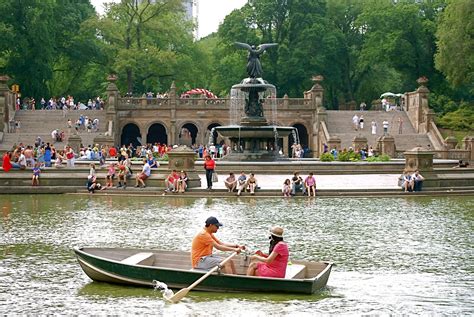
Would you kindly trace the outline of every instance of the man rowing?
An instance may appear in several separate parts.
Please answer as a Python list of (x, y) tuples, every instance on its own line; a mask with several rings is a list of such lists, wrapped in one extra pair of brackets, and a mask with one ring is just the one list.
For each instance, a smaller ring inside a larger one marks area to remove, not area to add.
[[(214, 235), (223, 224), (218, 221), (216, 217), (209, 217), (205, 222), (205, 226), (194, 238), (192, 242), (191, 260), (193, 268), (203, 270), (209, 270), (219, 265), (224, 260), (222, 257), (212, 254), (213, 248), (222, 251), (230, 251), (240, 253), (241, 250), (245, 250), (245, 246), (243, 245), (224, 243), (217, 239)], [(223, 273), (230, 274), (236, 274), (235, 266), (233, 261), (228, 261), (221, 269)]]

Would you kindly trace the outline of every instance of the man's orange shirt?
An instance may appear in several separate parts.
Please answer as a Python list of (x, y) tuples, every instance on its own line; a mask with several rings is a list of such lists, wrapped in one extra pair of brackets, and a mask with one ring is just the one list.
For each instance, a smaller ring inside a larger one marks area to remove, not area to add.
[(196, 267), (201, 257), (207, 256), (212, 254), (213, 246), (213, 240), (220, 244), (222, 243), (213, 235), (204, 230), (200, 231), (194, 238), (192, 242), (192, 249), (191, 254), (192, 268)]

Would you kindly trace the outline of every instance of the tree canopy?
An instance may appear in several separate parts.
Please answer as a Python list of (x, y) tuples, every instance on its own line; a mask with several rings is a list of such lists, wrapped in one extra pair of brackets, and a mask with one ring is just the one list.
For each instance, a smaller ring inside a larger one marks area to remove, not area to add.
[(23, 96), (44, 97), (71, 94), (84, 99), (104, 92), (106, 75), (113, 73), (118, 75), (118, 85), (122, 93), (130, 92), (140, 95), (148, 91), (163, 92), (169, 88), (172, 81), (176, 81), (178, 89), (185, 90), (196, 87), (208, 89), (221, 96), (229, 95), (231, 86), (245, 78), (246, 51), (235, 48), (234, 41), (257, 45), (263, 43), (279, 43), (278, 47), (267, 51), (261, 56), (264, 79), (276, 86), (279, 96), (302, 97), (304, 91), (311, 87), (311, 79), (315, 74), (324, 76), (325, 106), (336, 110), (339, 104), (351, 101), (370, 103), (386, 91), (401, 92), (415, 90), (417, 77), (429, 77), (433, 108), (440, 113), (455, 111), (463, 101), (463, 108), (472, 106), (474, 89), (473, 0), (403, 0), (250, 0), (241, 8), (233, 11), (224, 20), (217, 32), (199, 40), (193, 38), (194, 23), (185, 19), (181, 0), (136, 1), (125, 0), (107, 5), (104, 15), (97, 15), (88, 0), (67, 1), (47, 0), (5, 0), (0, 3), (0, 72), (9, 75), (13, 82), (21, 85)]

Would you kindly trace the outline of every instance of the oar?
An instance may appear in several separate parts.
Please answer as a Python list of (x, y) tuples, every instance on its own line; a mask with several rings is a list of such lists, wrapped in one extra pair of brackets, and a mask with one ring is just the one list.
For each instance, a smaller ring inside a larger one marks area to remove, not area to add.
[(220, 267), (229, 261), (236, 255), (237, 255), (237, 252), (235, 252), (225, 259), (218, 265), (213, 268), (207, 273), (193, 283), (188, 287), (182, 289), (172, 296), (173, 297), (165, 298), (169, 301), (176, 303), (178, 302), (187, 295), (190, 290), (191, 290), (200, 283), (213, 273), (219, 269), (219, 267)]

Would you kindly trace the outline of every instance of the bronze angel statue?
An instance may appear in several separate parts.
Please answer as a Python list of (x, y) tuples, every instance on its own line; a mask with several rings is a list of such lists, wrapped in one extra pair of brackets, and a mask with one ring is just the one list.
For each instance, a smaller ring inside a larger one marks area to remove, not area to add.
[(262, 44), (257, 47), (253, 45), (251, 46), (245, 43), (235, 42), (235, 45), (241, 48), (247, 49), (249, 51), (248, 56), (247, 71), (249, 78), (262, 78), (263, 70), (260, 61), (260, 55), (268, 48), (273, 47), (279, 44), (275, 43)]

